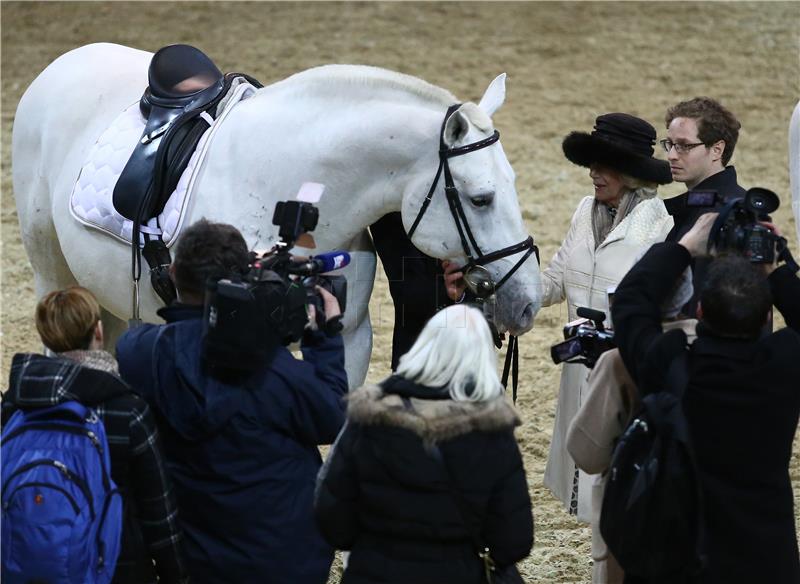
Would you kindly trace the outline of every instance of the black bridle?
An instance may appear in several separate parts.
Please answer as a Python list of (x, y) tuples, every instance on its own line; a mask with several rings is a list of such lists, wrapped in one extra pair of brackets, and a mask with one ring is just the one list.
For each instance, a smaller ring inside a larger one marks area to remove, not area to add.
[[(476, 151), (492, 145), (499, 140), (499, 133), (496, 129), (491, 136), (479, 141), (455, 148), (448, 148), (444, 141), (444, 133), (448, 119), (462, 104), (454, 104), (447, 109), (440, 131), (439, 165), (434, 179), (407, 236), (411, 239), (431, 201), (440, 178), (444, 174), (445, 192), (451, 213), (455, 222), (464, 253), (468, 262), (458, 270), (463, 272), (466, 284), (478, 298), (482, 302), (494, 294), (519, 268), (534, 252), (539, 263), (539, 251), (532, 236), (528, 236), (524, 241), (486, 254), (481, 251), (470, 228), (449, 168), (449, 159)], [(502, 384), (506, 388), (509, 372), (512, 378), (512, 395), (516, 403), (518, 374), (518, 339), (510, 334), (502, 378)], [(495, 284), (485, 265), (508, 256), (526, 251), (525, 255)], [(492, 326), (496, 345), (500, 347), (502, 338)]]
[[(430, 204), (440, 177), (444, 174), (445, 192), (451, 213), (454, 219), (464, 253), (468, 261), (460, 269), (464, 274), (464, 279), (471, 291), (484, 300), (493, 294), (513, 275), (533, 252), (539, 262), (539, 251), (531, 235), (519, 243), (485, 254), (480, 249), (469, 225), (449, 167), (449, 159), (476, 151), (488, 147), (499, 140), (499, 133), (496, 129), (493, 134), (485, 139), (455, 148), (449, 148), (444, 141), (445, 126), (450, 117), (462, 104), (454, 104), (447, 109), (440, 131), (439, 165), (434, 179), (408, 234), (409, 240), (413, 235)], [(489, 263), (528, 250), (524, 255), (496, 284), (484, 266)]]

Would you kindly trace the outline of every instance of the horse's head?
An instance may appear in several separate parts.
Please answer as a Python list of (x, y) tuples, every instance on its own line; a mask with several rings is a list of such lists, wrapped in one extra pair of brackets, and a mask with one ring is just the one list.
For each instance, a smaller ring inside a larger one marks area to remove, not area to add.
[[(416, 246), (429, 255), (465, 264), (484, 265), (496, 287), (496, 304), (490, 314), (498, 330), (519, 334), (529, 331), (541, 303), (540, 273), (536, 257), (527, 243), (528, 236), (519, 207), (515, 185), (515, 175), (495, 134), (491, 116), (503, 103), (505, 96), (505, 73), (492, 82), (478, 105), (468, 102), (449, 112), (441, 132), (442, 153), (439, 157), (439, 175), (428, 204), (424, 203), (425, 192), (420, 192), (418, 181), (413, 181), (404, 195), (402, 208), (404, 223)], [(426, 166), (429, 184), (435, 179), (429, 162)], [(445, 187), (450, 182), (455, 189)]]

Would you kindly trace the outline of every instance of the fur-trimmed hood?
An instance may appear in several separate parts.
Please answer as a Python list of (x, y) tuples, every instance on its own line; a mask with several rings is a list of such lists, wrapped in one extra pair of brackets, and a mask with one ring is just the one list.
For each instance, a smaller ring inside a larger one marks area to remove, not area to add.
[[(394, 377), (379, 385), (366, 385), (352, 392), (348, 397), (348, 420), (363, 425), (381, 425), (397, 427), (412, 431), (428, 443), (440, 442), (475, 431), (488, 432), (513, 429), (521, 423), (516, 412), (503, 396), (484, 402), (459, 402), (449, 399), (438, 390), (423, 387), (404, 380), (397, 382), (400, 378)], [(412, 391), (416, 388), (429, 392), (431, 399), (420, 397), (420, 391)], [(394, 381), (389, 392), (383, 386)]]

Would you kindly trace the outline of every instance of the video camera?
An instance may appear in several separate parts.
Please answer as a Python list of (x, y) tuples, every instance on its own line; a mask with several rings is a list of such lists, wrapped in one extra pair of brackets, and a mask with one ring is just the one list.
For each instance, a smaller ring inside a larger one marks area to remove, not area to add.
[(556, 365), (563, 362), (583, 364), (590, 368), (594, 367), (601, 354), (616, 347), (613, 331), (608, 330), (603, 326), (606, 316), (604, 312), (583, 307), (579, 307), (576, 312), (580, 318), (566, 324), (563, 330), (565, 341), (556, 344), (551, 347), (551, 358)]
[(687, 205), (693, 207), (710, 207), (719, 209), (719, 214), (710, 231), (708, 243), (709, 252), (713, 249), (719, 252), (728, 251), (743, 255), (754, 263), (774, 263), (776, 255), (776, 247), (779, 255), (786, 249), (786, 239), (779, 236), (758, 222), (770, 220), (769, 214), (777, 210), (780, 204), (778, 196), (773, 192), (764, 188), (755, 187), (748, 190), (745, 196), (725, 201), (721, 201), (716, 191), (689, 191)]
[(236, 273), (207, 282), (204, 310), (204, 361), (211, 373), (226, 376), (237, 373), (248, 373), (263, 367), (277, 347), (288, 345), (301, 339), (308, 323), (307, 305), (315, 306), (316, 326), (330, 336), (342, 330), (341, 316), (328, 320), (324, 312), (324, 303), (315, 286), (323, 287), (336, 297), (343, 314), (346, 307), (347, 282), (343, 276), (322, 274), (349, 264), (349, 253), (341, 251), (330, 252), (305, 259), (294, 258), (289, 252), (301, 236), (314, 230), (318, 221), (318, 209), (312, 202), (296, 200), (277, 202), (272, 221), (279, 229), (279, 243), (260, 257), (253, 251), (247, 270), (242, 274)]

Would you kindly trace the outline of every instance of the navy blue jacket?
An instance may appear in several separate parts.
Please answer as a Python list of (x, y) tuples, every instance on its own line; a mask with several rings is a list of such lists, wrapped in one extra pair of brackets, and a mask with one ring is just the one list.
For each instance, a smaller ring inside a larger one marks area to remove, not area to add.
[(141, 393), (156, 412), (168, 466), (175, 486), (192, 580), (196, 582), (325, 584), (334, 553), (315, 528), (312, 511), (315, 479), (322, 462), (317, 445), (333, 442), (344, 421), (344, 398), (347, 388), (342, 337), (328, 338), (318, 332), (303, 343), (303, 361), (295, 359), (287, 349), (279, 347), (271, 363), (235, 387), (204, 374), (200, 357), (202, 346), (202, 308), (174, 305), (159, 312), (167, 325), (145, 325), (129, 331), (118, 340), (117, 353), (121, 376)]

